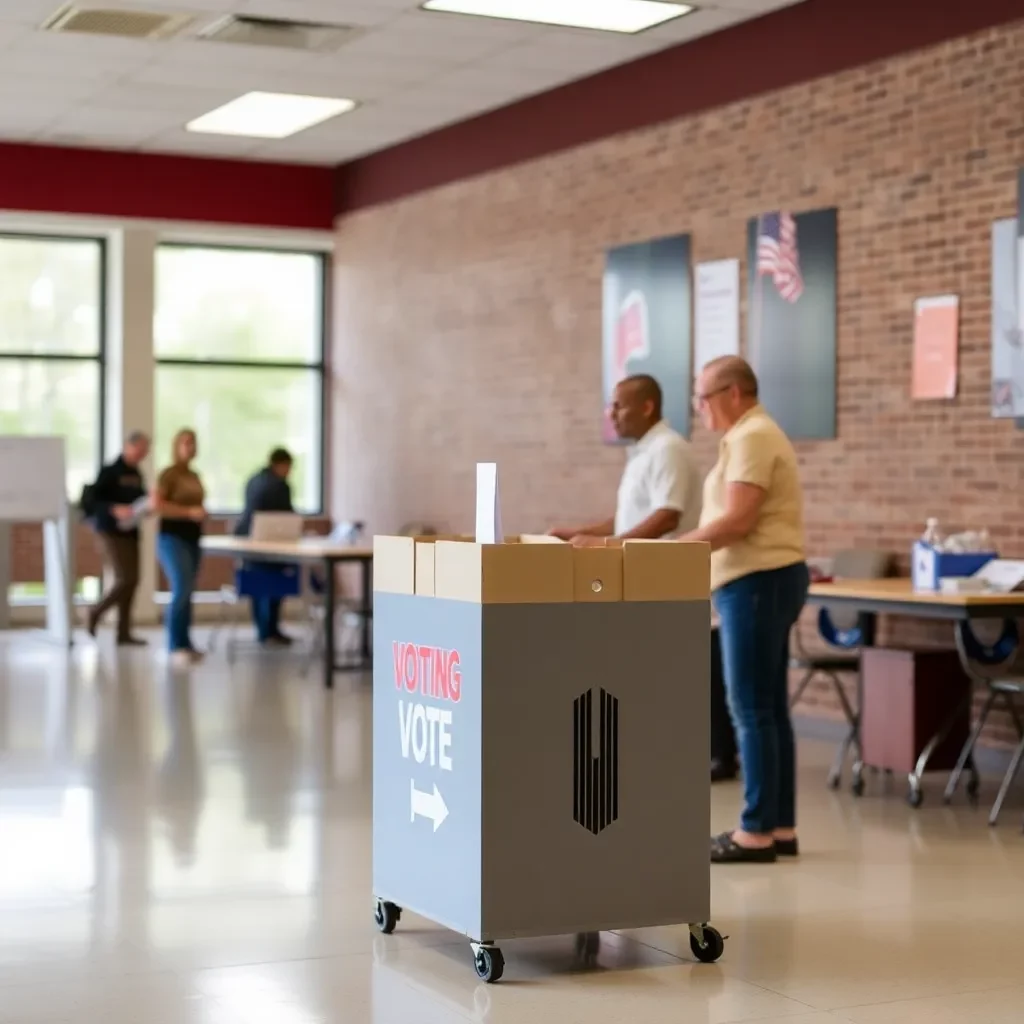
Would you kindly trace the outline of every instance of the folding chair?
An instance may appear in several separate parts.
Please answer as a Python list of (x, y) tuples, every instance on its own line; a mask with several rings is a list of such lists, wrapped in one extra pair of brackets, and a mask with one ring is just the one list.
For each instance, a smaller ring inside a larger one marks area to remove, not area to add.
[[(803, 645), (798, 629), (794, 631), (795, 654), (790, 658), (790, 668), (804, 671), (791, 699), (791, 707), (796, 707), (815, 677), (823, 677), (830, 683), (845, 717), (847, 728), (828, 776), (828, 786), (834, 790), (840, 785), (843, 765), (849, 752), (853, 747), (856, 764), (860, 765), (859, 706), (856, 711), (851, 704), (839, 673), (857, 673), (859, 691), (860, 648), (873, 642), (874, 616), (824, 606), (818, 610), (817, 629), (826, 646), (825, 652), (809, 653)], [(883, 578), (889, 574), (893, 561), (891, 553), (860, 549), (850, 549), (838, 553), (833, 560), (832, 578), (865, 579)], [(856, 771), (853, 784), (855, 794), (863, 791), (863, 780)]]

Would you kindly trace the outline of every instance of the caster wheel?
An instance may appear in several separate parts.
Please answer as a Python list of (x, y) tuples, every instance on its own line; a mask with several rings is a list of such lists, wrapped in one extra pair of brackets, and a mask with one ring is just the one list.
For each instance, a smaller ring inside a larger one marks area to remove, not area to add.
[(919, 789), (911, 788), (907, 794), (907, 802), (911, 807), (916, 809), (922, 806), (924, 799), (924, 793)]
[(703, 963), (715, 963), (720, 959), (724, 951), (724, 940), (721, 934), (715, 928), (705, 925), (703, 929), (703, 945), (691, 932), (690, 939), (691, 951), (696, 959)]
[(827, 780), (827, 787), (831, 790), (835, 791), (840, 787), (841, 779), (837, 773), (829, 776)]
[(865, 783), (863, 777), (855, 777), (851, 784), (851, 791), (855, 797), (859, 797), (863, 796), (865, 789)]
[(977, 777), (973, 777), (968, 780), (966, 787), (966, 792), (968, 797), (972, 804), (977, 803), (980, 789), (980, 781)]
[(401, 917), (401, 909), (394, 904), (377, 899), (375, 907), (374, 919), (378, 928), (383, 934), (388, 935), (392, 933)]
[(581, 933), (576, 936), (575, 943), (575, 949), (577, 957), (587, 963), (593, 962), (596, 958), (600, 950), (600, 934), (595, 932)]
[(481, 947), (474, 956), (474, 966), (477, 976), (486, 983), (495, 983), (502, 977), (504, 968), (504, 961), (501, 951), (495, 947)]

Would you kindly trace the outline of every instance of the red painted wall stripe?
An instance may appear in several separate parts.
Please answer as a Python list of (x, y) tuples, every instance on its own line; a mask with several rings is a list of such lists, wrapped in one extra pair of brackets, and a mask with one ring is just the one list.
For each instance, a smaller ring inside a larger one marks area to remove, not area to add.
[(183, 221), (276, 228), (327, 230), (333, 228), (335, 176), (333, 168), (176, 156), (0, 143), (0, 209), (24, 211)]
[(732, 28), (610, 70), (355, 161), (338, 169), (338, 213), (356, 210), (627, 131), (663, 122), (1022, 18), (1022, 0), (807, 0)]

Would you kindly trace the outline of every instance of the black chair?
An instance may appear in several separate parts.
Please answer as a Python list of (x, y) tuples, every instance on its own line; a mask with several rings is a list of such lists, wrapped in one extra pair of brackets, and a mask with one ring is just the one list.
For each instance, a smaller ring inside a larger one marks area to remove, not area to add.
[[(873, 643), (874, 616), (853, 612), (846, 609), (823, 606), (819, 611), (817, 623), (818, 634), (826, 646), (822, 652), (808, 652), (802, 642), (799, 629), (794, 630), (794, 652), (790, 659), (790, 668), (804, 671), (791, 698), (791, 707), (796, 707), (814, 678), (822, 677), (830, 684), (845, 717), (847, 728), (828, 776), (828, 787), (835, 789), (840, 785), (843, 765), (851, 747), (854, 751), (856, 763), (860, 764), (859, 725), (859, 708), (854, 710), (840, 677), (840, 673), (855, 673), (859, 681), (860, 649)], [(834, 579), (877, 579), (890, 575), (893, 559), (891, 553), (862, 549), (840, 551), (833, 560), (832, 575)], [(863, 789), (863, 780), (858, 774), (854, 780), (855, 791)]]

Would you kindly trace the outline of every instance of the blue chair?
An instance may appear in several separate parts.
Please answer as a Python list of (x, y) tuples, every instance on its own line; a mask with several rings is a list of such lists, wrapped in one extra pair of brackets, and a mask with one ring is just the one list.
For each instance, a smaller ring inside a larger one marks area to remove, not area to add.
[[(229, 661), (233, 661), (234, 651), (234, 635), (238, 620), (237, 609), (244, 600), (259, 599), (285, 599), (302, 596), (302, 578), (299, 565), (284, 565), (271, 568), (243, 563), (236, 566), (234, 584), (221, 588), (221, 627), (228, 632), (225, 647)], [(228, 609), (235, 609), (233, 614), (228, 615)], [(215, 639), (211, 637), (211, 650)]]
[[(859, 736), (859, 709), (854, 709), (840, 675), (845, 672), (854, 675), (859, 689), (860, 649), (873, 643), (874, 616), (853, 614), (847, 610), (821, 607), (817, 619), (817, 633), (824, 646), (820, 652), (808, 652), (801, 642), (799, 627), (793, 631), (795, 652), (790, 659), (790, 668), (800, 670), (803, 674), (791, 698), (791, 707), (797, 704), (815, 678), (821, 678), (830, 685), (846, 720), (847, 728), (828, 776), (828, 787), (835, 789), (841, 783), (842, 768), (851, 749), (855, 752), (853, 791), (859, 795), (863, 790)], [(833, 561), (832, 574), (835, 579), (874, 579), (886, 577), (892, 568), (892, 554), (885, 552), (857, 549), (838, 552)]]

